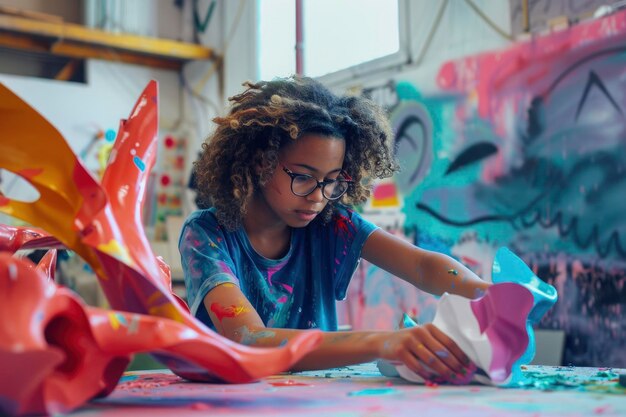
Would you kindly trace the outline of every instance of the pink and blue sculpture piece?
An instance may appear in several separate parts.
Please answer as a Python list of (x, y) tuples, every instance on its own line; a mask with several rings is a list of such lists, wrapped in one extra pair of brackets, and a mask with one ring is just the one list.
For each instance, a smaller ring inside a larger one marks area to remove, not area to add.
[[(168, 265), (154, 255), (144, 232), (141, 216), (147, 180), (156, 158), (158, 101), (156, 82), (150, 82), (140, 96), (128, 119), (121, 122), (117, 138), (101, 183), (85, 168), (57, 130), (38, 113), (4, 86), (0, 85), (0, 167), (19, 175), (37, 190), (39, 197), (35, 202), (19, 201), (0, 195), (0, 210), (43, 230), (0, 226), (0, 264), (0, 305), (4, 312), (0, 327), (0, 366), (21, 377), (0, 380), (0, 414), (18, 415), (66, 412), (97, 396), (105, 395), (113, 389), (134, 352), (152, 352), (175, 373), (190, 380), (241, 382), (252, 381), (287, 369), (320, 342), (320, 332), (312, 331), (280, 348), (253, 348), (235, 343), (210, 330), (190, 315), (186, 304), (172, 293)], [(10, 257), (18, 248), (68, 248), (80, 255), (94, 270), (113, 311), (89, 308), (73, 293), (52, 283), (46, 275), (52, 273), (54, 253), (48, 255), (36, 269), (28, 261)]]
[[(506, 248), (500, 248), (496, 254), (492, 269), (492, 279), (494, 284), (479, 298), (471, 300), (455, 295), (445, 294), (440, 298), (433, 324), (449, 336), (466, 353), (477, 369), (475, 373), (457, 381), (462, 384), (475, 380), (485, 384), (503, 386), (514, 386), (523, 381), (521, 366), (530, 362), (535, 354), (535, 341), (533, 328), (557, 300), (557, 293), (554, 287), (535, 276), (523, 261)], [(379, 368), (385, 376), (400, 376), (410, 381), (422, 383), (423, 379), (403, 365), (380, 361)], [(406, 315), (402, 324), (406, 327), (418, 325)]]

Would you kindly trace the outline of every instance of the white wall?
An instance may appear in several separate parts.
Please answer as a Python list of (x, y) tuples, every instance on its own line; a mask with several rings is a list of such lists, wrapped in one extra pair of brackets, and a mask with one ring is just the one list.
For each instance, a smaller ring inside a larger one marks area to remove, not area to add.
[[(157, 70), (131, 65), (110, 63), (93, 60), (87, 63), (88, 84), (76, 83), (0, 74), (0, 81), (38, 111), (61, 132), (75, 152), (80, 153), (100, 129), (112, 129), (117, 131), (120, 119), (127, 118), (138, 96), (149, 81), (153, 78), (159, 82), (161, 119), (173, 119), (177, 117), (178, 111), (177, 99), (178, 89), (178, 82), (176, 74), (170, 71)], [(93, 154), (86, 161), (88, 168), (98, 168)]]

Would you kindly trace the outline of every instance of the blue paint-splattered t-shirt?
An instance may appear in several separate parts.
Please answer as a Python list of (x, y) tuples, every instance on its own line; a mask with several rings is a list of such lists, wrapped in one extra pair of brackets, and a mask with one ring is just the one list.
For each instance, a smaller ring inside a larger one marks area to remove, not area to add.
[(200, 210), (192, 213), (183, 226), (179, 244), (189, 305), (193, 314), (210, 328), (215, 329), (203, 303), (204, 296), (212, 289), (221, 284), (232, 283), (238, 286), (255, 308), (267, 327), (333, 330), (337, 329), (335, 301), (345, 298), (347, 287), (359, 261), (362, 247), (366, 239), (377, 227), (364, 219), (357, 213), (343, 206), (336, 206), (332, 219), (327, 225), (315, 220), (305, 227), (292, 229), (292, 233), (289, 251), (283, 258), (275, 260), (263, 257), (253, 249), (243, 228), (230, 232), (218, 225), (214, 209)]

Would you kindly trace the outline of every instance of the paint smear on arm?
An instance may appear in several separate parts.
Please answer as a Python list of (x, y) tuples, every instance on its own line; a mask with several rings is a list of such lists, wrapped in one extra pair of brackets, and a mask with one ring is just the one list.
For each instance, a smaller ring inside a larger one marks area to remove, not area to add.
[(211, 304), (210, 309), (217, 318), (221, 325), (224, 318), (233, 318), (237, 317), (242, 314), (250, 311), (250, 309), (243, 305), (231, 305), (226, 307), (216, 302)]

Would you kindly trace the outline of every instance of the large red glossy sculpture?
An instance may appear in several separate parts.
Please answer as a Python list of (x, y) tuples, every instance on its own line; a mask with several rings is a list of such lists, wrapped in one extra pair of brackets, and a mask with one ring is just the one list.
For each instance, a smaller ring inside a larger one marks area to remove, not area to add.
[(107, 352), (100, 347), (91, 329), (90, 320), (83, 305), (71, 291), (57, 286), (27, 260), (11, 257), (10, 253), (0, 253), (0, 313), (4, 319), (0, 323), (0, 362), (4, 375), (0, 384), (0, 415), (49, 414), (66, 412), (99, 395), (105, 395), (112, 391), (130, 360), (128, 353)]
[[(0, 253), (0, 314), (11, 319), (0, 321), (0, 365), (8, 378), (0, 384), (0, 408), (2, 414), (19, 415), (64, 413), (95, 397), (104, 396), (111, 392), (128, 364), (133, 353), (153, 351), (170, 357), (183, 358), (197, 368), (205, 368), (231, 382), (247, 382), (253, 374), (259, 374), (259, 361), (263, 361), (263, 374), (270, 374), (282, 371), (288, 357), (294, 358), (307, 351), (315, 341), (308, 338), (301, 339), (286, 350), (258, 349), (248, 352), (233, 350), (218, 338), (192, 330), (184, 324), (160, 317), (108, 310), (86, 306), (72, 291), (57, 285), (45, 275), (55, 251), (49, 251), (36, 268), (27, 260), (12, 257), (7, 253)], [(283, 352), (283, 359), (275, 354)]]
[[(231, 382), (246, 382), (287, 369), (320, 342), (320, 334), (314, 331), (293, 340), (283, 348), (269, 349), (253, 348), (237, 344), (212, 331), (190, 315), (186, 305), (171, 292), (169, 267), (153, 254), (142, 225), (141, 215), (147, 180), (156, 158), (157, 110), (157, 83), (150, 82), (140, 97), (127, 121), (123, 119), (101, 185), (84, 167), (56, 129), (34, 110), (0, 83), (0, 167), (18, 174), (32, 185), (40, 194), (38, 201), (27, 203), (0, 196), (0, 210), (46, 231), (33, 231), (6, 227), (0, 228), (0, 250), (12, 252), (21, 247), (66, 247), (76, 252), (93, 268), (112, 308), (126, 312), (104, 312), (100, 310), (82, 309), (83, 313), (68, 313), (73, 318), (85, 314), (90, 325), (86, 326), (82, 318), (56, 321), (52, 318), (47, 322), (60, 323), (59, 327), (71, 327), (75, 335), (71, 340), (94, 339), (88, 350), (90, 354), (114, 357), (116, 365), (124, 361), (119, 358), (137, 351), (156, 351), (160, 360), (177, 374), (191, 380), (219, 380)], [(56, 372), (84, 355), (71, 342), (64, 345), (61, 365), (57, 359), (59, 349), (51, 349), (45, 354), (54, 365), (45, 367), (51, 374), (40, 376), (41, 383), (24, 381), (19, 384), (3, 379), (0, 383), (0, 407), (11, 413), (30, 413), (73, 408), (81, 403), (70, 399), (74, 386), (65, 386), (66, 391), (43, 389), (46, 394), (32, 408), (11, 393), (32, 384), (46, 387)], [(50, 332), (46, 326), (34, 328), (20, 326), (0, 351), (0, 362), (22, 360), (22, 374), (31, 374), (30, 362), (12, 347), (16, 336), (41, 340), (43, 335), (26, 333)], [(99, 325), (107, 314), (115, 314), (147, 331), (119, 338), (106, 326)], [(22, 265), (4, 255), (0, 263), (5, 270), (0, 279), (11, 282), (32, 275)], [(56, 297), (47, 297), (19, 310), (27, 318), (40, 311), (39, 303), (51, 302), (50, 309), (58, 314)], [(108, 379), (82, 397), (84, 401), (111, 388)], [(90, 385), (75, 367), (68, 367), (81, 382), (78, 386)], [(39, 268), (43, 277), (54, 263), (48, 258)], [(64, 301), (69, 311), (78, 311), (72, 302)], [(7, 401), (19, 405), (5, 408)], [(65, 294), (55, 287), (54, 293)], [(12, 305), (10, 299), (1, 305)], [(5, 326), (9, 316), (3, 315)]]

